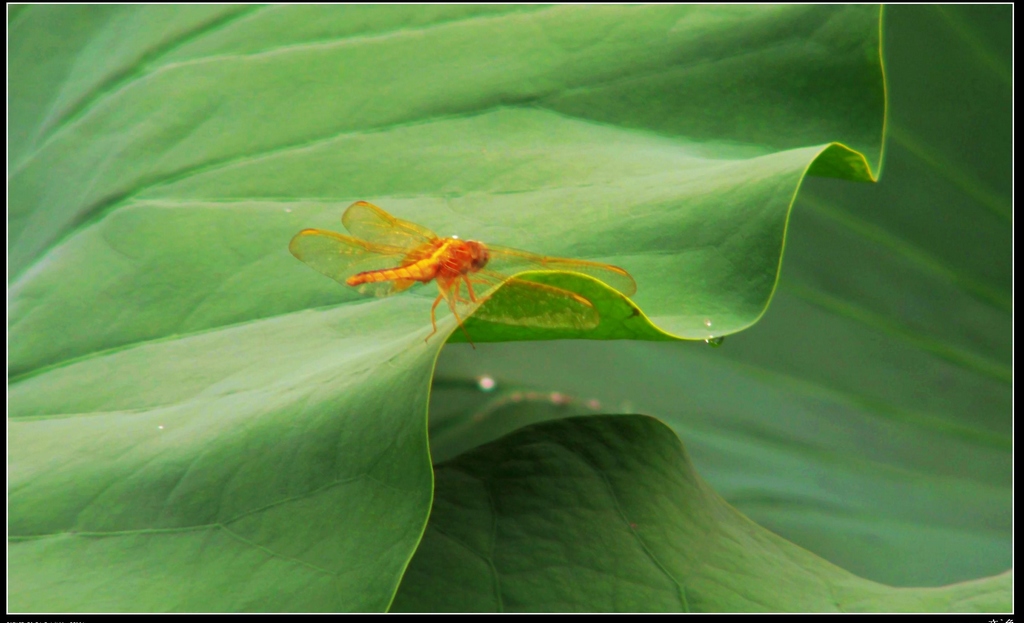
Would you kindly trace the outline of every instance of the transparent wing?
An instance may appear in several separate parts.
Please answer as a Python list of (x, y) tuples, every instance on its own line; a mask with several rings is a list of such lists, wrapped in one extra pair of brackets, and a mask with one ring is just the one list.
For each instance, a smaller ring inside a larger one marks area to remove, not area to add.
[[(294, 236), (289, 245), (290, 252), (297, 258), (315, 270), (345, 285), (348, 277), (361, 272), (401, 266), (407, 256), (406, 250), (398, 247), (372, 243), (330, 231), (315, 229), (305, 229)], [(402, 291), (414, 285), (414, 281), (388, 281), (358, 285), (355, 289), (361, 293), (376, 296), (388, 296)]]
[(636, 292), (637, 286), (631, 275), (623, 269), (612, 265), (595, 262), (543, 256), (505, 247), (496, 246), (486, 245), (490, 256), (486, 269), (502, 274), (510, 275), (527, 270), (549, 270), (581, 273), (595, 278), (607, 284), (628, 297)]
[[(492, 271), (485, 270), (467, 275), (470, 282), (468, 288), (463, 278), (459, 279), (446, 290), (442, 289), (450, 305), (458, 306), (460, 317), (476, 309), (476, 317), (498, 323), (519, 326), (543, 328), (593, 329), (600, 323), (600, 314), (589, 300), (573, 292), (553, 286), (514, 278), (510, 279)], [(473, 288), (473, 297), (469, 292), (469, 287)]]
[(355, 236), (377, 244), (407, 249), (411, 249), (436, 240), (438, 236), (426, 228), (393, 216), (376, 206), (364, 201), (358, 201), (348, 207), (342, 217), (342, 221), (347, 230)]

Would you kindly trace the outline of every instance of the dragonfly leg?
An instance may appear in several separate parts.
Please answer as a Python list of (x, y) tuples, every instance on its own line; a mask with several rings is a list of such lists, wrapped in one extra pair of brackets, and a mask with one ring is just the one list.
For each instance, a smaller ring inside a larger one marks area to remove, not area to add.
[(460, 328), (466, 336), (467, 340), (471, 345), (471, 346), (475, 351), (475, 345), (472, 340), (468, 332), (465, 328), (460, 317), (459, 317), (455, 307), (454, 303), (450, 301), (450, 306), (451, 310), (457, 321)]
[(461, 286), (462, 280), (458, 278), (454, 283), (453, 295), (456, 302), (460, 303), (465, 302), (461, 297)]
[(435, 314), (436, 308), (444, 296), (443, 294), (439, 294), (433, 303), (431, 310), (432, 331), (425, 339), (425, 343), (437, 332)]
[(467, 287), (469, 293), (471, 301), (475, 303), (477, 299), (474, 292), (472, 288), (472, 282), (467, 275), (464, 277)]
[[(457, 285), (455, 291), (449, 290), (452, 294), (453, 298), (448, 300), (450, 308), (457, 321), (460, 328), (475, 351), (475, 347), (456, 310), (455, 302), (459, 300), (458, 297)], [(432, 331), (425, 340), (426, 343), (437, 331), (436, 324), (436, 308), (443, 298), (447, 298), (443, 289), (435, 300), (432, 306), (431, 311)]]

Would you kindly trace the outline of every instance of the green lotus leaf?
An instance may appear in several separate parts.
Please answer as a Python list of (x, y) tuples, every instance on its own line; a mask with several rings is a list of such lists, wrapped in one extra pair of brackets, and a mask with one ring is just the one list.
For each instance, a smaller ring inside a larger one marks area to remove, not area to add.
[[(631, 301), (598, 283), (572, 275), (550, 276), (557, 284), (586, 292), (602, 315), (590, 338), (699, 339), (747, 328), (763, 314), (775, 289), (790, 207), (806, 174), (869, 181), (880, 169), (884, 100), (877, 7), (354, 7), (30, 6), (10, 13), (9, 239), (9, 607), (16, 611), (381, 611), (390, 603), (427, 522), (432, 491), (425, 418), (433, 361), (456, 323), (447, 315), (428, 343), (431, 288), (384, 300), (366, 300), (297, 262), (286, 250), (290, 237), (306, 226), (340, 230), (339, 215), (353, 200), (364, 199), (429, 228), (548, 255), (608, 262), (629, 269), (640, 287)], [(465, 324), (475, 342), (583, 336), (576, 333), (491, 325), (473, 318)]]
[[(539, 420), (605, 412), (650, 413), (672, 427), (685, 442), (700, 473), (724, 499), (761, 525), (858, 576), (896, 587), (972, 586), (971, 581), (1004, 573), (1012, 564), (1012, 162), (1011, 15), (1008, 7), (886, 7), (884, 32), (889, 99), (885, 174), (876, 185), (852, 184), (812, 178), (804, 182), (789, 221), (783, 267), (770, 309), (753, 328), (727, 338), (720, 349), (672, 344), (574, 342), (446, 347), (438, 362), (430, 408), (432, 456), (441, 461)], [(488, 392), (476, 379), (486, 376)]]
[(726, 503), (697, 475), (675, 432), (651, 417), (630, 415), (578, 417), (530, 426), (437, 466), (434, 505), (428, 529), (392, 606), (393, 611), (411, 611), (786, 612), (999, 611), (1011, 609), (1012, 572), (986, 580), (941, 588), (897, 589), (858, 578), (753, 523)]

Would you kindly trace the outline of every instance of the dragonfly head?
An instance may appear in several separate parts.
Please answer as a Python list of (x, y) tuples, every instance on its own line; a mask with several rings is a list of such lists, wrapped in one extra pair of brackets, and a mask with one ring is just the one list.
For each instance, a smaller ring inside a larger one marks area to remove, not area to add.
[(476, 241), (466, 241), (466, 246), (470, 253), (471, 265), (473, 270), (480, 270), (489, 262), (489, 252), (484, 244)]

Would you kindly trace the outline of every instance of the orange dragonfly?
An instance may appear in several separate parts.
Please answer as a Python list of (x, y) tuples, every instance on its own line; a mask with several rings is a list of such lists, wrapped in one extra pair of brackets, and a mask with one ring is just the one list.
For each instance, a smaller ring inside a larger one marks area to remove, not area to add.
[(591, 302), (579, 294), (554, 286), (513, 278), (513, 274), (527, 270), (566, 271), (585, 274), (601, 280), (628, 296), (637, 291), (633, 278), (623, 269), (602, 263), (548, 257), (456, 237), (442, 238), (424, 227), (395, 217), (368, 202), (358, 201), (347, 208), (342, 217), (343, 224), (355, 237), (318, 229), (305, 229), (294, 236), (288, 248), (294, 256), (322, 274), (365, 294), (388, 296), (402, 292), (419, 282), (436, 281), (440, 292), (431, 309), (432, 330), (425, 342), (437, 331), (435, 312), (441, 300), (446, 300), (460, 327), (465, 332), (459, 309), (465, 314), (485, 301), (503, 284), (503, 303), (499, 309), (480, 308), (478, 315), (486, 320), (507, 324), (545, 328), (592, 328), (597, 326), (600, 316)]

